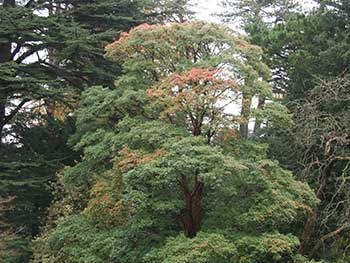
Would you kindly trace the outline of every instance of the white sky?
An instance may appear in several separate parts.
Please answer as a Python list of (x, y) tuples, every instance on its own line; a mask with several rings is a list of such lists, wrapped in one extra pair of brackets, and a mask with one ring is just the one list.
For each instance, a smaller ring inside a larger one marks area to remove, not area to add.
[(196, 16), (197, 19), (209, 22), (215, 22), (219, 23), (220, 19), (217, 17), (215, 17), (214, 13), (220, 13), (223, 9), (220, 5), (221, 0), (198, 0), (194, 1), (198, 4), (194, 9), (198, 12)]
[[(219, 13), (223, 11), (224, 10), (220, 3), (223, 1), (221, 0), (193, 0), (194, 3), (198, 3), (195, 9), (198, 12), (196, 16), (197, 19), (209, 22), (220, 23), (220, 19), (213, 14), (218, 13)], [(304, 10), (308, 10), (312, 8), (315, 4), (313, 0), (295, 0), (297, 1), (301, 4)]]

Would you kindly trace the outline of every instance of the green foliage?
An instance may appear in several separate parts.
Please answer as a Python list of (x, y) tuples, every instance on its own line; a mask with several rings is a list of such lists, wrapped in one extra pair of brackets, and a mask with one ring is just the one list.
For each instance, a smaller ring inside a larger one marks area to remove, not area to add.
[(54, 262), (85, 262), (83, 263), (89, 262), (94, 263), (101, 262), (107, 262), (109, 256), (109, 250), (114, 249), (111, 246), (118, 233), (113, 233), (96, 228), (88, 222), (86, 218), (82, 216), (75, 216), (67, 218), (61, 222), (55, 230), (50, 232), (40, 240), (33, 243), (41, 250), (40, 252), (45, 255), (50, 255), (37, 260), (34, 257), (34, 262), (45, 262), (49, 263)]
[(218, 143), (223, 150), (224, 154), (229, 154), (236, 158), (236, 159), (249, 160), (260, 161), (258, 160), (266, 159), (266, 153), (268, 146), (267, 144), (257, 143), (251, 140), (237, 140), (237, 137), (234, 136), (228, 137), (224, 135), (224, 140), (218, 142)]
[(26, 262), (30, 256), (31, 252), (29, 248), (29, 244), (31, 240), (28, 237), (27, 239), (16, 236), (9, 236), (11, 237), (7, 237), (3, 238), (1, 246), (0, 251), (1, 262), (10, 263), (15, 263)]
[[(63, 171), (63, 185), (71, 212), (67, 214), (63, 205), (61, 213), (34, 243), (34, 262), (243, 262), (276, 262), (292, 261), (297, 254), (298, 237), (304, 220), (318, 201), (308, 186), (295, 180), (290, 172), (283, 170), (276, 162), (266, 159), (266, 146), (250, 140), (241, 140), (237, 133), (238, 121), (228, 114), (224, 115), (214, 103), (208, 108), (209, 101), (215, 101), (215, 92), (207, 101), (208, 91), (223, 92), (231, 82), (221, 82), (208, 73), (221, 69), (226, 65), (228, 70), (232, 70), (231, 81), (241, 77), (246, 81), (237, 87), (248, 96), (271, 94), (271, 90), (265, 80), (268, 70), (260, 60), (260, 50), (239, 37), (232, 35), (230, 30), (221, 26), (201, 23), (154, 25), (141, 25), (122, 35), (120, 39), (107, 47), (107, 55), (122, 65), (126, 74), (117, 79), (115, 89), (111, 90), (100, 87), (93, 87), (84, 93), (76, 111), (77, 131), (70, 141), (82, 154), (82, 160)], [(162, 88), (173, 76), (182, 76), (186, 81), (195, 79), (196, 84), (185, 84), (186, 94), (166, 92), (159, 96), (150, 96)], [(274, 107), (268, 117), (274, 117), (282, 123), (289, 117), (284, 107)], [(210, 113), (219, 123), (214, 129), (215, 136), (208, 136), (204, 127)], [(181, 98), (187, 98), (181, 105), (181, 110), (165, 111)], [(190, 100), (196, 93), (199, 98)], [(200, 119), (199, 109), (204, 117)], [(164, 103), (173, 99), (171, 104)]]
[[(283, 170), (276, 164), (270, 161), (262, 160), (251, 165), (251, 159), (247, 162), (239, 163), (236, 161), (232, 164), (239, 165), (240, 170), (236, 171), (230, 178), (223, 179), (223, 187), (219, 188), (222, 193), (222, 203), (215, 202), (215, 208), (212, 212), (212, 217), (209, 222), (215, 226), (220, 222), (219, 226), (233, 227), (250, 232), (254, 229), (256, 231), (273, 231), (273, 229), (279, 229), (282, 231), (287, 231), (293, 222), (297, 223), (316, 201), (308, 187), (301, 183), (293, 180), (291, 174)], [(233, 204), (240, 203), (238, 207), (227, 208), (227, 201)], [(298, 228), (296, 224), (293, 230), (297, 232)]]
[[(26, 262), (27, 258), (30, 253), (28, 246), (31, 236), (38, 234), (40, 223), (40, 218), (45, 216), (45, 208), (50, 204), (52, 196), (51, 194), (50, 183), (55, 181), (55, 172), (65, 164), (72, 164), (72, 160), (78, 156), (73, 152), (65, 145), (69, 135), (74, 129), (69, 121), (63, 123), (53, 119), (48, 118), (44, 123), (31, 128), (16, 126), (16, 134), (20, 137), (16, 143), (20, 146), (3, 144), (0, 150), (2, 158), (0, 165), (0, 178), (1, 182), (0, 191), (1, 195), (6, 196), (12, 196), (16, 197), (7, 204), (10, 209), (5, 212), (3, 220), (9, 224), (0, 227), (5, 232), (9, 231), (18, 234), (14, 236), (10, 235), (5, 250), (8, 254), (13, 256), (8, 262)], [(16, 251), (12, 255), (11, 250)]]
[[(128, 33), (124, 33), (120, 39), (106, 47), (107, 52), (107, 56), (116, 61), (123, 63), (124, 68), (128, 73), (117, 82), (117, 86), (130, 83), (130, 86), (138, 89), (142, 87), (141, 83), (135, 83), (131, 81), (144, 81), (145, 88), (151, 87), (152, 81), (158, 81), (170, 73), (179, 72), (186, 72), (195, 67), (199, 68), (216, 69), (232, 65), (239, 75), (245, 78), (248, 82), (250, 76), (256, 85), (257, 91), (262, 92), (266, 89), (260, 89), (265, 82), (260, 82), (253, 77), (260, 76), (265, 78), (269, 71), (258, 59), (260, 52), (258, 47), (250, 45), (242, 39), (234, 36), (232, 31), (225, 27), (218, 25), (196, 22), (189, 25), (183, 24), (177, 24), (161, 26), (145, 24), (135, 28)], [(242, 64), (241, 60), (237, 57), (238, 55), (247, 58), (247, 64)], [(216, 45), (219, 50), (211, 47)], [(156, 41), (161, 38), (164, 41)]]
[[(259, 43), (263, 47), (270, 60), (269, 65), (276, 71), (275, 81), (277, 86), (286, 90), (289, 100), (300, 99), (304, 98), (320, 79), (325, 79), (335, 77), (348, 71), (348, 66), (349, 56), (348, 52), (349, 44), (349, 25), (347, 4), (339, 5), (333, 3), (325, 4), (328, 1), (322, 1), (320, 7), (316, 8), (307, 15), (295, 12), (288, 15), (283, 23), (278, 23), (270, 29), (264, 40)], [(271, 42), (271, 46), (266, 44)]]
[(70, 70), (79, 71), (79, 77), (84, 79), (88, 85), (98, 85), (111, 86), (116, 76), (120, 74), (120, 67), (114, 63), (104, 58), (104, 52), (103, 47), (117, 37), (119, 33), (143, 22), (147, 19), (144, 9), (152, 7), (152, 1), (142, 1), (138, 0), (134, 1), (117, 0), (99, 1), (66, 0), (62, 2), (68, 6), (61, 15), (58, 11), (60, 17), (65, 16), (68, 24), (71, 18), (74, 22), (71, 28), (65, 23), (65, 27), (75, 33), (83, 32), (85, 33), (79, 40), (69, 39), (63, 43), (71, 43), (71, 48), (66, 48), (62, 58), (69, 58), (73, 63), (68, 64)]
[[(300, 101), (294, 105), (294, 117), (296, 125), (293, 130), (282, 138), (286, 138), (292, 142), (290, 145), (291, 149), (285, 153), (289, 158), (288, 164), (291, 160), (300, 164), (293, 167), (300, 178), (305, 178), (318, 193), (318, 197), (321, 201), (317, 215), (318, 220), (314, 223), (316, 228), (309, 238), (314, 240), (312, 244), (309, 240), (308, 245), (311, 253), (319, 254), (315, 251), (322, 245), (334, 247), (337, 243), (332, 231), (338, 231), (341, 237), (348, 225), (347, 214), (349, 198), (345, 192), (347, 181), (345, 178), (349, 175), (349, 162), (348, 139), (347, 141), (349, 123), (348, 119), (349, 111), (348, 103), (349, 99), (348, 89), (349, 85), (349, 78), (346, 76), (341, 78), (337, 78), (331, 81), (323, 81), (310, 92), (305, 101)], [(326, 258), (329, 251), (325, 251), (322, 257)], [(282, 145), (276, 144), (274, 150)], [(336, 261), (336, 256), (331, 258)]]
[[(194, 101), (198, 109), (189, 108), (195, 113), (193, 116), (199, 123), (201, 119), (207, 119), (210, 127), (206, 131), (209, 135), (213, 133), (212, 126), (230, 125), (221, 123), (223, 118), (229, 123), (235, 122), (241, 126), (240, 130), (242, 137), (248, 137), (248, 123), (250, 119), (255, 117), (254, 111), (249, 110), (254, 96), (258, 97), (263, 101), (272, 97), (272, 90), (267, 81), (270, 76), (270, 71), (261, 60), (262, 52), (258, 47), (250, 44), (242, 37), (235, 36), (234, 32), (228, 28), (220, 25), (208, 24), (200, 22), (194, 22), (189, 25), (185, 24), (177, 24), (160, 26), (144, 24), (137, 27), (127, 33), (123, 33), (119, 39), (106, 47), (106, 56), (122, 64), (126, 73), (116, 81), (116, 86), (120, 89), (149, 89), (148, 94), (154, 98), (159, 98), (162, 103), (169, 100), (169, 92), (174, 92), (174, 101), (184, 95), (188, 95), (192, 99), (201, 94), (201, 97), (207, 96), (210, 103), (204, 105)], [(238, 103), (241, 99), (240, 117), (231, 116), (227, 113), (219, 114), (223, 112), (223, 108), (218, 107), (216, 102), (220, 99), (232, 103)], [(173, 109), (179, 115), (184, 112), (176, 107), (180, 103), (176, 103), (170, 109), (165, 104), (165, 111), (172, 122), (182, 121), (189, 122), (188, 116), (173, 117)], [(184, 80), (177, 84), (188, 91), (178, 94), (170, 89), (179, 76)], [(205, 83), (209, 83), (208, 87), (197, 82), (196, 77), (202, 73), (202, 80), (205, 72), (210, 75)], [(206, 92), (205, 88), (215, 88), (221, 89), (226, 88), (226, 92), (219, 95), (212, 90)], [(220, 76), (224, 76), (226, 82), (220, 81)], [(212, 114), (208, 108), (215, 108)], [(213, 113), (216, 118), (214, 123), (212, 117)], [(264, 107), (259, 110), (264, 113)], [(160, 38), (164, 41), (156, 41)], [(203, 117), (199, 114), (203, 111)], [(285, 118), (288, 119), (288, 113)]]
[(287, 128), (291, 128), (293, 125), (292, 115), (290, 113), (287, 108), (280, 104), (281, 103), (276, 103), (272, 102), (265, 105), (263, 109), (257, 109), (257, 111), (256, 115), (257, 121), (261, 121), (268, 120), (266, 124), (269, 128), (282, 129)]
[(165, 244), (162, 248), (152, 250), (144, 256), (145, 262), (203, 262), (233, 262), (245, 263), (264, 262), (268, 263), (273, 262), (278, 262), (303, 263), (312, 262), (301, 256), (293, 256), (294, 251), (298, 247), (299, 242), (295, 237), (286, 235), (276, 234), (265, 235), (258, 237), (250, 236), (242, 238), (238, 236), (237, 240), (230, 240), (219, 234), (201, 232), (198, 236), (192, 239), (188, 239), (182, 235), (167, 239)]
[(220, 263), (233, 262), (232, 259), (236, 252), (235, 246), (223, 236), (219, 234), (201, 232), (199, 235), (192, 239), (188, 239), (183, 235), (181, 235), (167, 239), (165, 245), (159, 249), (155, 249), (145, 255), (145, 262), (153, 262), (151, 263), (164, 262), (175, 263), (179, 262), (188, 263), (192, 262), (197, 263), (208, 263), (215, 262)]
[[(299, 12), (294, 0), (225, 0), (225, 19), (240, 21), (248, 37), (239, 36), (225, 26), (199, 22), (187, 23), (193, 15), (187, 0), (124, 0), (92, 1), (74, 0), (52, 1), (25, 1), (3, 0), (0, 9), (0, 157), (0, 262), (28, 262), (29, 258), (38, 263), (74, 262), (98, 262), (138, 263), (153, 262), (312, 263), (313, 259), (341, 263), (349, 262), (350, 197), (348, 193), (350, 168), (349, 137), (350, 80), (348, 76), (350, 3), (346, 0), (318, 0), (319, 5), (308, 13)], [(288, 103), (288, 109), (273, 98), (272, 85)], [(224, 101), (241, 106), (236, 114), (227, 111)], [(147, 21), (166, 23), (162, 25), (141, 24)], [(252, 102), (258, 99), (257, 109), (252, 109)], [(41, 227), (41, 220), (47, 215), (45, 226)], [(34, 235), (35, 240), (29, 250), (30, 240)], [(254, 129), (247, 128), (254, 119)]]
[(297, 248), (299, 246), (299, 242), (297, 238), (291, 235), (273, 234), (264, 234), (260, 236), (245, 236), (236, 241), (237, 252), (232, 262), (247, 263), (262, 262), (260, 263), (279, 262), (293, 262), (294, 252)]
[(152, 0), (153, 6), (153, 16), (154, 20), (158, 23), (172, 23), (176, 22), (181, 23), (187, 22), (193, 20), (195, 13), (193, 7), (197, 5), (191, 1), (187, 0)]

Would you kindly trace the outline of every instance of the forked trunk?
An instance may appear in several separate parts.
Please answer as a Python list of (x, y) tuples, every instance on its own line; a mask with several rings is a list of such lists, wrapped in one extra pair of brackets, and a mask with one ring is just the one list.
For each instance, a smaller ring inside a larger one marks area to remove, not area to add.
[(185, 204), (185, 208), (181, 210), (179, 217), (180, 224), (183, 229), (185, 236), (191, 238), (195, 237), (200, 229), (201, 223), (201, 201), (203, 196), (203, 192), (204, 184), (196, 179), (194, 185), (194, 189), (190, 192), (188, 177), (186, 176), (182, 176), (181, 185), (183, 191)]

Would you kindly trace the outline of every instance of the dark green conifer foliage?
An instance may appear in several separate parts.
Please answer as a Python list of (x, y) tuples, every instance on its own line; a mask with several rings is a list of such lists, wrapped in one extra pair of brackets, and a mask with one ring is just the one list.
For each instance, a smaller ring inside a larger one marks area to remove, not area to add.
[[(74, 121), (67, 116), (75, 105), (81, 91), (88, 86), (94, 84), (111, 85), (116, 76), (120, 74), (120, 67), (114, 63), (112, 67), (110, 62), (104, 58), (104, 45), (112, 40), (112, 36), (118, 38), (118, 33), (140, 23), (145, 18), (144, 9), (148, 4), (143, 1), (97, 1), (93, 2), (83, 1), (25, 1), (5, 0), (0, 3), (0, 129), (1, 133), (0, 152), (0, 197), (15, 196), (17, 197), (5, 205), (14, 209), (5, 211), (4, 219), (11, 224), (5, 227), (18, 235), (6, 243), (4, 254), (10, 257), (4, 262), (27, 262), (29, 253), (28, 243), (32, 237), (38, 233), (39, 227), (45, 216), (45, 208), (50, 204), (52, 196), (49, 183), (56, 180), (54, 175), (65, 165), (72, 164), (72, 160), (78, 160), (79, 156), (67, 146), (67, 138), (74, 130)], [(6, 253), (6, 249), (17, 252), (14, 254)]]

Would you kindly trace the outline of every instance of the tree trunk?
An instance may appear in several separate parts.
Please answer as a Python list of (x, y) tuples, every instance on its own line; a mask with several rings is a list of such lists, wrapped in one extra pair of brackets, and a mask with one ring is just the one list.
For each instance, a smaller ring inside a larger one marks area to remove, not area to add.
[(181, 210), (179, 217), (180, 224), (183, 229), (185, 236), (191, 238), (195, 237), (200, 229), (201, 223), (201, 201), (203, 196), (203, 192), (204, 184), (198, 181), (197, 176), (196, 177), (193, 191), (190, 191), (189, 186), (189, 181), (187, 176), (183, 175), (181, 182), (181, 186), (183, 191), (185, 204), (185, 208)]
[(201, 134), (201, 128), (202, 122), (197, 119), (196, 119), (191, 115), (190, 115), (192, 127), (192, 134), (195, 136), (200, 136)]
[[(262, 122), (261, 121), (256, 119), (255, 122), (254, 129), (254, 133), (253, 131), (254, 136), (256, 135), (258, 131), (261, 126)], [(260, 109), (264, 106), (265, 102), (265, 98), (261, 98), (259, 97), (257, 109)]]
[[(193, 189), (194, 190), (190, 191), (190, 185), (188, 176), (182, 174), (180, 185), (184, 194), (185, 208), (181, 210), (180, 215), (178, 216), (180, 224), (183, 229), (184, 233), (186, 237), (191, 238), (195, 237), (200, 229), (201, 223), (201, 204), (203, 193), (204, 183), (199, 181), (198, 176), (198, 170), (195, 171)], [(191, 113), (190, 115), (192, 127), (192, 132), (193, 136), (201, 136), (202, 132), (201, 128), (202, 120), (195, 119)]]
[(303, 233), (301, 239), (301, 243), (299, 249), (299, 253), (305, 255), (307, 247), (311, 239), (313, 233), (313, 229), (317, 219), (317, 209), (314, 209), (309, 216), (305, 225)]
[[(299, 248), (299, 252), (304, 255), (307, 254), (307, 250), (310, 245), (310, 242), (313, 235), (313, 230), (314, 230), (318, 215), (318, 211), (317, 207), (313, 209), (313, 210), (309, 216), (303, 231), (301, 238), (301, 243)], [(322, 195), (323, 191), (326, 186), (327, 177), (328, 178), (329, 178), (331, 174), (330, 174), (335, 161), (331, 161), (325, 168), (323, 172), (322, 170), (322, 175), (319, 186), (316, 193), (316, 197), (321, 200), (322, 200)]]
[(242, 105), (241, 114), (242, 121), (241, 119), (240, 130), (240, 134), (242, 138), (248, 138), (248, 129), (250, 110), (251, 103), (251, 99), (250, 97), (246, 97), (243, 93)]
[(197, 124), (193, 127), (193, 131), (192, 132), (194, 136), (200, 136), (201, 134), (201, 128), (199, 124)]

